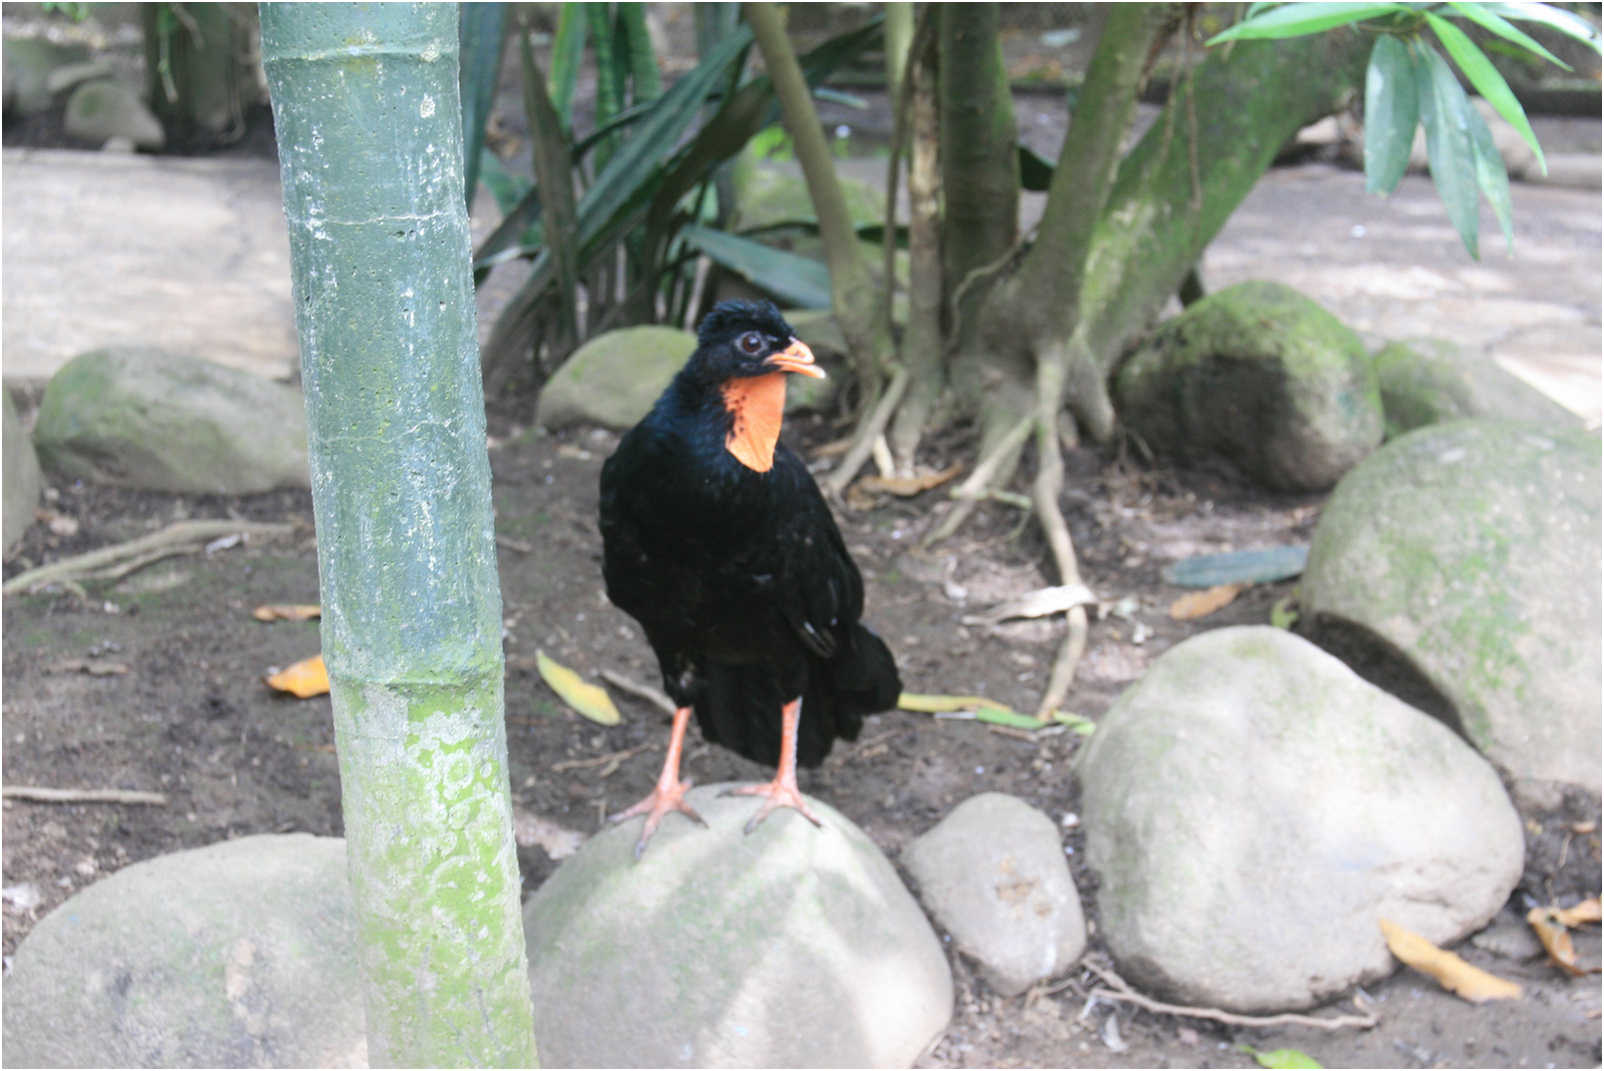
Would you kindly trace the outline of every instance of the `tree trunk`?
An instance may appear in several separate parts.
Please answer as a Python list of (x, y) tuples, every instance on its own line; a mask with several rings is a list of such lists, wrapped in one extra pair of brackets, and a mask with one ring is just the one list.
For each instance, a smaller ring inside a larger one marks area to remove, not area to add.
[(1164, 112), (1123, 162), (1106, 208), (1098, 220), (1082, 296), (1082, 349), (1092, 363), (1073, 372), (1069, 401), (1082, 426), (1099, 441), (1110, 437), (1115, 422), (1106, 382), (1133, 336), (1150, 324), (1199, 259), (1209, 243), (1268, 168), (1277, 152), (1302, 126), (1344, 108), (1360, 89), (1373, 38), (1356, 32), (1342, 31), (1291, 40), (1241, 42), (1215, 50), (1188, 76), (1180, 78)]
[(241, 84), (249, 75), (238, 59), (242, 36), (247, 34), (254, 14), (248, 5), (207, 2), (151, 4), (142, 6), (147, 95), (153, 111), (173, 144), (195, 148), (208, 148), (236, 141), (244, 132)]
[(874, 406), (892, 354), (889, 317), (873, 283), (873, 276), (857, 242), (833, 160), (795, 54), (785, 34), (780, 13), (774, 3), (756, 2), (742, 5), (769, 74), (816, 212), (831, 280), (832, 309), (846, 339), (860, 391), (860, 409), (867, 414)]
[(330, 675), (347, 844), (373, 1065), (531, 1065), (535, 1055), (505, 746), (501, 620), (462, 170), (456, 11), (452, 5), (311, 5), (263, 4), (263, 50), (278, 134), (310, 433), (311, 478), (318, 539), (325, 657)]
[(952, 296), (971, 272), (997, 260), (1011, 248), (1017, 235), (1019, 180), (1016, 121), (998, 33), (998, 6), (994, 3), (943, 3), (937, 11), (939, 50), (940, 159), (942, 171), (945, 291)]

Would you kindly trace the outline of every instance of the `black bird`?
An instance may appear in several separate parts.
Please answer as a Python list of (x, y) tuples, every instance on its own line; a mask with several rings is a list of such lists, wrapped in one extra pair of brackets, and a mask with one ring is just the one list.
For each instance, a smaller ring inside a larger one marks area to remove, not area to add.
[(748, 833), (776, 807), (793, 807), (817, 825), (797, 786), (796, 767), (819, 765), (837, 737), (854, 740), (865, 714), (894, 707), (901, 687), (893, 657), (883, 642), (860, 623), (864, 586), (826, 503), (802, 460), (779, 439), (788, 373), (824, 378), (812, 355), (771, 303), (724, 302), (715, 307), (699, 327), (698, 347), (644, 419), (626, 434), (601, 471), (600, 515), (608, 598), (640, 623), (659, 661), (665, 689), (677, 707), (665, 763), (655, 789), (613, 820), (646, 815), (637, 858), (665, 814), (676, 809), (701, 822), (683, 797), (690, 784), (678, 776), (684, 735), (693, 710), (705, 738), (761, 763), (777, 765), (773, 781), (731, 790), (766, 798), (747, 825)]

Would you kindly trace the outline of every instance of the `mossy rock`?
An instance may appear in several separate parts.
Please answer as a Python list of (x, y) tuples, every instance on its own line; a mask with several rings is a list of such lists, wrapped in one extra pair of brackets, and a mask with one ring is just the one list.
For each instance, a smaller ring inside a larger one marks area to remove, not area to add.
[(1316, 303), (1287, 286), (1271, 282), (1245, 282), (1204, 298), (1164, 325), (1117, 371), (1114, 384), (1117, 408), (1126, 425), (1158, 453), (1189, 458), (1211, 453), (1229, 460), (1251, 478), (1273, 489), (1295, 491), (1326, 490), (1380, 443), (1383, 426), (1381, 400), (1370, 361), (1357, 334)]
[(225, 494), (255, 493), (282, 487), (305, 487), (309, 484), (305, 405), (300, 390), (207, 361), (150, 348), (110, 347), (76, 356), (53, 375), (42, 398), (33, 439), (44, 469), (61, 477), (153, 490)]
[(344, 840), (295, 834), (246, 837), (158, 857), (126, 867), (79, 892), (39, 922), (17, 949), (5, 981), (4, 1036), (7, 1066), (124, 1067), (363, 1067), (368, 1063), (365, 1018)]
[(723, 797), (715, 785), (694, 788), (688, 798), (708, 823), (706, 829), (675, 813), (667, 816), (638, 863), (632, 854), (642, 820), (628, 821), (596, 835), (562, 865), (525, 904), (524, 917), (541, 1059), (552, 1066), (767, 1067), (910, 1066), (944, 1028), (952, 1009), (952, 982), (943, 947), (890, 863), (861, 830), (822, 801), (808, 801), (823, 824), (817, 828), (789, 808), (775, 811), (749, 835), (742, 828), (759, 804), (751, 797)]
[(1326, 504), (1313, 538), (1300, 596), (1317, 639), (1350, 644), (1362, 639), (1400, 659), (1442, 699), (1446, 714), (1477, 748), (1540, 799), (1569, 784), (1600, 793), (1601, 565), (1601, 449), (1598, 435), (1479, 418), (1432, 425), (1399, 437), (1345, 477)]
[(1210, 630), (1168, 649), (1111, 707), (1075, 760), (1087, 865), (1097, 876), (1098, 933), (1126, 979), (1176, 1002), (1254, 1013), (1310, 1007), (1397, 969), (1375, 920), (1385, 916), (1441, 944), (1478, 930), (1500, 910), (1521, 875), (1525, 847), (1520, 820), (1493, 768), (1444, 725), (1366, 682), (1320, 648), (1280, 628), (1248, 626)]
[(1463, 418), (1488, 417), (1520, 421), (1547, 428), (1581, 427), (1581, 419), (1556, 401), (1498, 365), (1496, 361), (1445, 339), (1422, 338), (1390, 342), (1372, 357), (1385, 414), (1385, 433), (1388, 440), (1425, 425)]

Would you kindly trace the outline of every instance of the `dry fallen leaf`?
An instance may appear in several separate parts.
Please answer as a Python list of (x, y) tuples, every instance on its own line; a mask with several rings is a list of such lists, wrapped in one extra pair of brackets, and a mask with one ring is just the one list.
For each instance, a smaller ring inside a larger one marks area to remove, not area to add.
[(584, 681), (576, 672), (552, 660), (541, 651), (537, 651), (537, 668), (542, 678), (568, 705), (583, 716), (605, 726), (617, 725), (622, 718), (609, 695), (602, 687)]
[(1249, 585), (1245, 581), (1215, 586), (1202, 591), (1188, 593), (1176, 599), (1169, 609), (1169, 616), (1175, 620), (1191, 620), (1209, 615), (1227, 606)]
[(259, 621), (304, 621), (320, 617), (320, 604), (266, 604), (252, 609), (252, 616)]
[(1600, 897), (1595, 896), (1577, 903), (1570, 908), (1554, 910), (1554, 918), (1564, 926), (1573, 928), (1584, 923), (1597, 923), (1602, 921)]
[(1523, 994), (1520, 986), (1475, 967), (1451, 952), (1441, 949), (1426, 939), (1383, 917), (1378, 920), (1390, 951), (1401, 962), (1435, 979), (1446, 989), (1473, 1003), (1481, 1003), (1489, 1000), (1518, 998)]
[(1080, 583), (1039, 588), (1004, 602), (981, 614), (965, 615), (961, 620), (964, 625), (992, 625), (1014, 618), (1036, 618), (1063, 612), (1075, 606), (1094, 605), (1098, 602), (1097, 596), (1088, 588)]
[(1578, 964), (1576, 952), (1565, 924), (1560, 921), (1558, 909), (1550, 907), (1534, 907), (1527, 913), (1527, 921), (1538, 937), (1553, 964), (1574, 977), (1589, 973)]
[(922, 472), (909, 476), (866, 476), (856, 481), (855, 486), (866, 492), (882, 492), (904, 497), (916, 495), (944, 484), (960, 473), (963, 467), (960, 463), (938, 472)]
[(289, 692), (299, 698), (308, 698), (329, 693), (330, 687), (326, 667), (320, 654), (295, 663), (265, 678), (265, 682), (276, 690)]

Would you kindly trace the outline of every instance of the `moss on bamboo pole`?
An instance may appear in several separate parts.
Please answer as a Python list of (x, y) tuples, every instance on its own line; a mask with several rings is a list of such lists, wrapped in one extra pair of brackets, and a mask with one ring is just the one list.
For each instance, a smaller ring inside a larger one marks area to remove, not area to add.
[(463, 176), (455, 5), (263, 4), (262, 39), (278, 137), (309, 421), (311, 474), (319, 550), (324, 655), (330, 672), (347, 844), (366, 990), (370, 1061), (376, 1065), (531, 1065), (535, 1056), (506, 758), (501, 625)]

